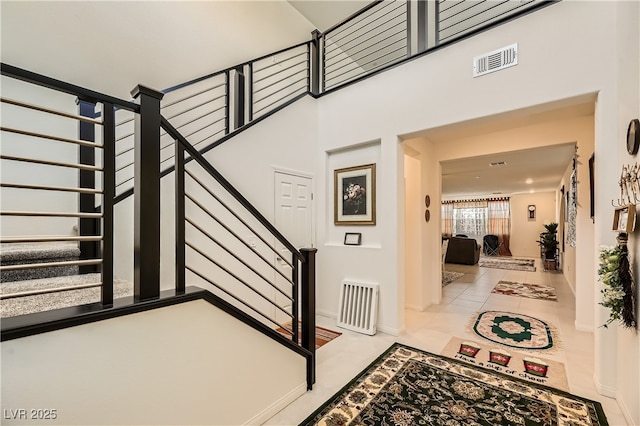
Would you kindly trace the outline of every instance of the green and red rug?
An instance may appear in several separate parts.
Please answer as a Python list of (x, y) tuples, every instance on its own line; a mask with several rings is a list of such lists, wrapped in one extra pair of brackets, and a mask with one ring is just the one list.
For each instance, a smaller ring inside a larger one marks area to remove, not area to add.
[(471, 317), (469, 325), (469, 331), (488, 341), (510, 348), (514, 348), (526, 351), (539, 352), (545, 351), (550, 352), (559, 348), (560, 344), (556, 327), (536, 318), (522, 314), (498, 311), (485, 311)]
[(334, 396), (303, 421), (301, 425), (343, 426), (352, 425), (435, 425), (450, 426), (541, 425), (603, 426), (608, 424), (600, 403), (556, 389), (530, 383), (489, 370), (470, 365), (466, 363), (395, 343)]
[(555, 288), (553, 287), (540, 284), (534, 284), (505, 281), (499, 281), (492, 291), (492, 293), (536, 299), (552, 301), (557, 301), (557, 296)]

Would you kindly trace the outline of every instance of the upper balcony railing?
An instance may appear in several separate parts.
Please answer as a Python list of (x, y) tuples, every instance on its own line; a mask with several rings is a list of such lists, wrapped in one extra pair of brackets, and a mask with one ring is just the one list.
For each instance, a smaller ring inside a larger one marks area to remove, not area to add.
[[(162, 113), (202, 154), (224, 142), (240, 131), (309, 94), (318, 97), (467, 37), (555, 2), (547, 0), (498, 0), (494, 1), (460, 0), (378, 0), (323, 33), (314, 31), (312, 40), (268, 54), (262, 57), (163, 90)], [(125, 110), (117, 111), (116, 143), (118, 156), (116, 162), (117, 202), (133, 193), (133, 115)], [(162, 167), (166, 175), (174, 169), (172, 142), (164, 131), (162, 137)]]

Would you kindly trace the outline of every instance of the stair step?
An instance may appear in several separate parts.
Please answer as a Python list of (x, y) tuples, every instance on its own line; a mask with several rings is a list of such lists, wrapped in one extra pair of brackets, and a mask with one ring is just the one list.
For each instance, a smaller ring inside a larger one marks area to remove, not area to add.
[[(34, 295), (0, 300), (0, 318), (9, 317), (92, 303), (100, 302), (100, 287), (58, 291), (53, 293), (39, 294)], [(72, 287), (100, 283), (101, 275), (97, 273), (88, 274), (56, 277), (8, 282), (4, 282), (0, 287), (0, 294), (4, 295), (23, 292), (59, 289), (63, 287)], [(115, 279), (114, 284), (114, 299), (133, 295), (133, 282)]]
[[(77, 242), (43, 242), (39, 243), (4, 243), (0, 245), (0, 263), (4, 266), (71, 261), (78, 260), (80, 254), (80, 250)], [(42, 268), (26, 269), (3, 271), (0, 277), (0, 282), (8, 282), (28, 280), (51, 277), (78, 275), (78, 266), (70, 265), (63, 266), (54, 266)]]

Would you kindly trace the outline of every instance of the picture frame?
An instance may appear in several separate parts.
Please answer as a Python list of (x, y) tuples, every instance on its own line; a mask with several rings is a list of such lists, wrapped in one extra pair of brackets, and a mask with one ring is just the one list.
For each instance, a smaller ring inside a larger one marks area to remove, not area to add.
[(630, 233), (634, 231), (635, 227), (636, 217), (636, 206), (633, 204), (617, 207), (614, 212), (614, 217), (612, 230), (618, 232)]
[(362, 234), (360, 233), (345, 233), (344, 244), (345, 245), (354, 245), (358, 246), (361, 245), (361, 240)]
[(376, 163), (334, 170), (334, 221), (335, 225), (376, 225)]

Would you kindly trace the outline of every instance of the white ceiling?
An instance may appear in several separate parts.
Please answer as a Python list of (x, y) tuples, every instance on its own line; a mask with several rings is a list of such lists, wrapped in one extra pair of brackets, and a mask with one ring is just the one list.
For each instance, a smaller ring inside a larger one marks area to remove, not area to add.
[(371, 3), (372, 0), (289, 0), (287, 1), (296, 9), (319, 30), (323, 32), (347, 18)]
[[(568, 142), (543, 147), (511, 151), (487, 155), (442, 161), (442, 195), (444, 199), (465, 198), (476, 196), (493, 196), (552, 191), (557, 189), (567, 168), (573, 160), (575, 152), (575, 141)], [(440, 144), (452, 144), (458, 139), (472, 140), (476, 138), (486, 140), (488, 135), (498, 135), (502, 132), (517, 128), (536, 129), (540, 133), (531, 135), (536, 138), (543, 138), (573, 118), (593, 115), (595, 103), (591, 97), (587, 96), (583, 98), (576, 98), (570, 103), (539, 106), (540, 110), (533, 108), (513, 112), (499, 116), (487, 117), (470, 122), (460, 123), (426, 131), (418, 135)], [(505, 162), (500, 166), (490, 166), (490, 163)], [(583, 157), (577, 161), (587, 161)]]
[[(555, 191), (558, 186), (572, 159), (575, 152), (575, 142), (545, 147), (454, 160), (442, 162), (442, 187), (443, 197), (450, 198), (463, 198), (471, 196), (511, 195), (521, 193)], [(490, 163), (503, 162), (506, 164), (493, 166)]]

